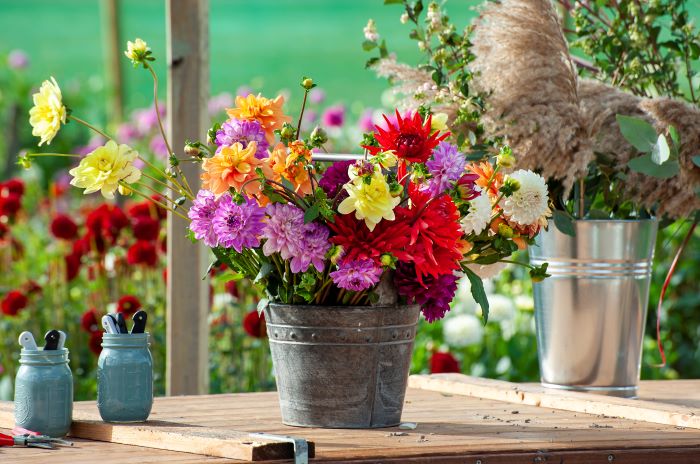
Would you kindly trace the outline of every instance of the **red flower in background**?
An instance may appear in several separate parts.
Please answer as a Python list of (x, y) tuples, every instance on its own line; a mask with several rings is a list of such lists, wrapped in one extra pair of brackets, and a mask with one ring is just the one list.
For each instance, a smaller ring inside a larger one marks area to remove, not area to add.
[(157, 251), (155, 247), (151, 242), (139, 240), (128, 249), (127, 254), (127, 262), (131, 265), (143, 265), (151, 267), (155, 267), (157, 260)]
[(43, 289), (42, 288), (36, 281), (32, 280), (29, 280), (23, 285), (23, 289), (26, 294), (31, 296), (32, 295), (39, 293), (41, 293)]
[(382, 254), (390, 253), (402, 261), (410, 260), (410, 256), (406, 251), (410, 238), (410, 228), (407, 222), (397, 220), (393, 221), (382, 220), (372, 232), (365, 226), (363, 221), (359, 221), (351, 214), (344, 215), (336, 214), (334, 223), (328, 224), (334, 235), (330, 240), (333, 244), (342, 246), (344, 253), (344, 259), (356, 260), (361, 259), (371, 259), (378, 263)]
[(9, 234), (10, 230), (8, 226), (1, 222), (0, 223), (0, 241), (2, 241), (6, 240), (9, 236)]
[(93, 236), (98, 237), (103, 237), (109, 239), (112, 244), (115, 243), (121, 231), (130, 224), (129, 219), (119, 207), (105, 203), (101, 205), (89, 213), (86, 220), (86, 226)]
[(86, 332), (91, 333), (95, 332), (100, 330), (101, 322), (101, 316), (96, 308), (91, 308), (81, 315), (81, 326)]
[(158, 239), (160, 231), (160, 225), (159, 221), (147, 216), (136, 217), (133, 222), (132, 229), (134, 237), (138, 240), (154, 241)]
[(101, 342), (102, 344), (103, 332), (99, 330), (90, 334), (89, 344), (89, 348), (95, 355), (99, 355), (102, 350)]
[(422, 283), (422, 276), (429, 275), (436, 277), (441, 274), (447, 274), (459, 268), (459, 261), (462, 256), (460, 249), (460, 239), (462, 234), (459, 223), (459, 212), (449, 195), (444, 195), (433, 200), (428, 192), (422, 192), (414, 188), (409, 188), (409, 194), (412, 204), (412, 210), (403, 209), (397, 210), (397, 220), (406, 221), (410, 226), (410, 240), (406, 251), (410, 254), (415, 265), (417, 276)]
[(257, 338), (263, 338), (267, 336), (264, 314), (259, 315), (256, 309), (247, 314), (243, 320), (243, 327), (246, 332), (251, 336)]
[(125, 315), (126, 316), (131, 316), (142, 307), (140, 300), (136, 297), (132, 295), (125, 295), (120, 298), (117, 303), (117, 312)]
[(21, 292), (17, 290), (13, 290), (7, 293), (0, 304), (1, 309), (3, 314), (11, 316), (14, 316), (18, 314), (20, 310), (24, 309), (28, 305), (28, 300), (26, 296)]
[(74, 279), (78, 276), (81, 266), (81, 255), (77, 253), (73, 252), (65, 256), (66, 280), (68, 283)]
[(430, 361), (431, 372), (432, 374), (441, 373), (459, 373), (461, 372), (458, 360), (450, 353), (436, 352), (432, 354)]
[(0, 196), (0, 216), (5, 216), (12, 219), (21, 208), (21, 195), (16, 194), (11, 192), (6, 195)]
[(4, 197), (7, 192), (21, 196), (24, 194), (25, 188), (24, 182), (18, 178), (13, 178), (0, 184), (0, 192)]
[[(152, 219), (161, 220), (167, 218), (167, 211), (163, 208), (150, 201), (143, 201), (132, 205), (128, 210), (129, 216), (133, 219), (144, 217), (148, 217)], [(154, 195), (152, 196), (157, 199), (161, 197)]]
[(389, 150), (394, 151), (397, 157), (409, 162), (423, 162), (427, 161), (435, 147), (450, 134), (446, 133), (439, 135), (439, 131), (431, 134), (432, 115), (424, 123), (420, 114), (416, 112), (404, 119), (396, 109), (397, 125), (395, 126), (386, 115), (383, 116), (387, 124), (387, 129), (375, 125), (376, 132), (375, 137), (381, 147), (363, 146), (373, 154)]
[(235, 280), (230, 280), (225, 283), (225, 290), (233, 297), (237, 299), (240, 297), (240, 293), (238, 287), (238, 282)]
[(50, 229), (53, 235), (57, 238), (67, 240), (74, 240), (78, 235), (78, 226), (68, 215), (62, 214), (57, 214), (53, 219), (50, 226)]

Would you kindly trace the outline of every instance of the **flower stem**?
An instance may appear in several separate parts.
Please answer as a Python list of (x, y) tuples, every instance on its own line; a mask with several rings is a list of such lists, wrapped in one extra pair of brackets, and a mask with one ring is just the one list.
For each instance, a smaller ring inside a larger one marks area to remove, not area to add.
[(104, 132), (94, 126), (83, 120), (75, 116), (69, 114), (68, 118), (75, 121), (76, 122), (85, 126), (97, 133), (108, 140), (113, 140), (113, 138), (108, 135)]
[(143, 193), (133, 188), (128, 184), (120, 180), (119, 184), (123, 186), (129, 190), (146, 199), (167, 210), (185, 220), (189, 222), (190, 220), (189, 218), (183, 215), (171, 208), (167, 205), (158, 201)]
[(38, 157), (65, 157), (78, 158), (82, 158), (82, 155), (74, 154), (49, 153), (34, 153), (32, 154), (28, 154), (27, 156), (31, 158)]
[(305, 89), (304, 97), (303, 99), (302, 106), (299, 117), (298, 122), (296, 133), (296, 139), (299, 139), (300, 134), (300, 130), (303, 114), (305, 110), (305, 107), (309, 90)]
[(177, 203), (172, 199), (148, 185), (141, 182), (137, 182), (133, 185), (138, 185), (143, 187), (147, 189), (157, 195), (177, 206)]

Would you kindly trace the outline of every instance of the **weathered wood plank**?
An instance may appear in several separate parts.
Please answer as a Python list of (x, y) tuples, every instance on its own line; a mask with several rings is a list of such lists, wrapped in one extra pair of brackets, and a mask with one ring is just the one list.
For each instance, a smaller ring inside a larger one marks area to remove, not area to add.
[[(166, 387), (168, 395), (200, 394), (208, 391), (208, 284), (201, 279), (208, 265), (204, 247), (194, 245), (186, 238), (187, 222), (169, 213), (167, 234), (168, 246), (167, 311), (167, 342)], [(206, 132), (207, 118), (207, 101), (209, 89), (208, 30), (208, 0), (166, 0), (167, 59), (168, 63), (168, 92), (167, 109), (169, 138), (173, 149), (181, 159), (186, 139), (197, 140)], [(199, 184), (199, 165), (192, 163), (181, 163), (181, 168), (194, 190)]]
[[(519, 384), (503, 381), (466, 376), (461, 374), (440, 374), (428, 376), (422, 375), (409, 377), (409, 387), (505, 402), (591, 414), (597, 414), (659, 424), (700, 429), (700, 410), (690, 406), (697, 404), (698, 384), (694, 383), (696, 392), (686, 391), (686, 396), (676, 390), (668, 390), (670, 385), (664, 387), (668, 392), (660, 399), (649, 401), (642, 399), (629, 399), (586, 393), (549, 389), (533, 384)], [(642, 395), (652, 395), (658, 392), (648, 382), (643, 388)], [(675, 395), (675, 405), (667, 402)], [(689, 406), (679, 406), (683, 402)]]

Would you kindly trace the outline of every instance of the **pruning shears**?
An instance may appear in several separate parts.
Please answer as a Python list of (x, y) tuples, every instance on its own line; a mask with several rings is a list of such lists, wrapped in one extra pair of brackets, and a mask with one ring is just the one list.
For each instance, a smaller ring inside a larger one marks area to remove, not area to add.
[(73, 446), (72, 442), (57, 438), (53, 438), (45, 435), (34, 435), (30, 434), (18, 435), (13, 436), (0, 433), (0, 447), (7, 446), (18, 446), (48, 449), (53, 449), (57, 446)]

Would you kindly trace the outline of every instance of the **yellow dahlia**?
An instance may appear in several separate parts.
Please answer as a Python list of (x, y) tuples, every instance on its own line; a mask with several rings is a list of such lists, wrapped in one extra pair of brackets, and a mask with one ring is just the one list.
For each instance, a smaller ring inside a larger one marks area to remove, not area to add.
[(256, 96), (251, 94), (246, 97), (236, 96), (236, 107), (227, 110), (228, 117), (246, 120), (255, 120), (259, 121), (269, 143), (274, 143), (275, 138), (274, 129), (281, 129), (285, 122), (290, 122), (291, 118), (283, 113), (284, 98), (280, 95), (273, 100), (264, 97), (259, 94)]
[[(204, 172), (201, 176), (203, 183), (203, 188), (210, 191), (219, 196), (232, 188), (241, 193), (241, 189), (247, 181), (257, 178), (256, 168), (263, 167), (263, 161), (255, 157), (257, 143), (252, 141), (244, 149), (242, 143), (236, 143), (230, 146), (224, 146), (214, 157), (205, 159), (202, 167)], [(260, 182), (250, 182), (244, 187), (244, 191), (250, 195), (254, 195), (260, 191)]]
[(114, 197), (114, 192), (119, 188), (124, 193), (129, 192), (128, 188), (121, 188), (120, 181), (129, 184), (138, 181), (141, 176), (141, 171), (133, 165), (134, 160), (138, 157), (138, 153), (132, 148), (127, 145), (119, 145), (115, 142), (110, 140), (104, 145), (96, 149), (84, 157), (80, 162), (79, 166), (69, 171), (73, 178), (70, 183), (77, 187), (85, 189), (84, 194), (88, 194), (100, 191), (104, 197), (110, 199)]
[(349, 196), (338, 205), (338, 212), (342, 214), (349, 214), (355, 211), (355, 217), (359, 220), (363, 220), (371, 232), (382, 219), (391, 220), (395, 220), (394, 209), (401, 201), (400, 197), (394, 197), (391, 195), (390, 188), (385, 178), (378, 169), (370, 176), (370, 182), (367, 184), (365, 176), (358, 176), (344, 186)]
[(30, 123), (33, 128), (32, 135), (36, 136), (41, 138), (39, 146), (45, 143), (49, 145), (58, 132), (62, 124), (66, 124), (67, 112), (66, 108), (63, 104), (61, 90), (53, 77), (49, 80), (45, 80), (37, 93), (33, 94), (33, 98), (34, 106), (29, 110), (30, 119)]
[(146, 42), (139, 38), (136, 38), (133, 43), (132, 41), (127, 41), (127, 49), (124, 53), (134, 64), (138, 64), (148, 57), (150, 50)]

